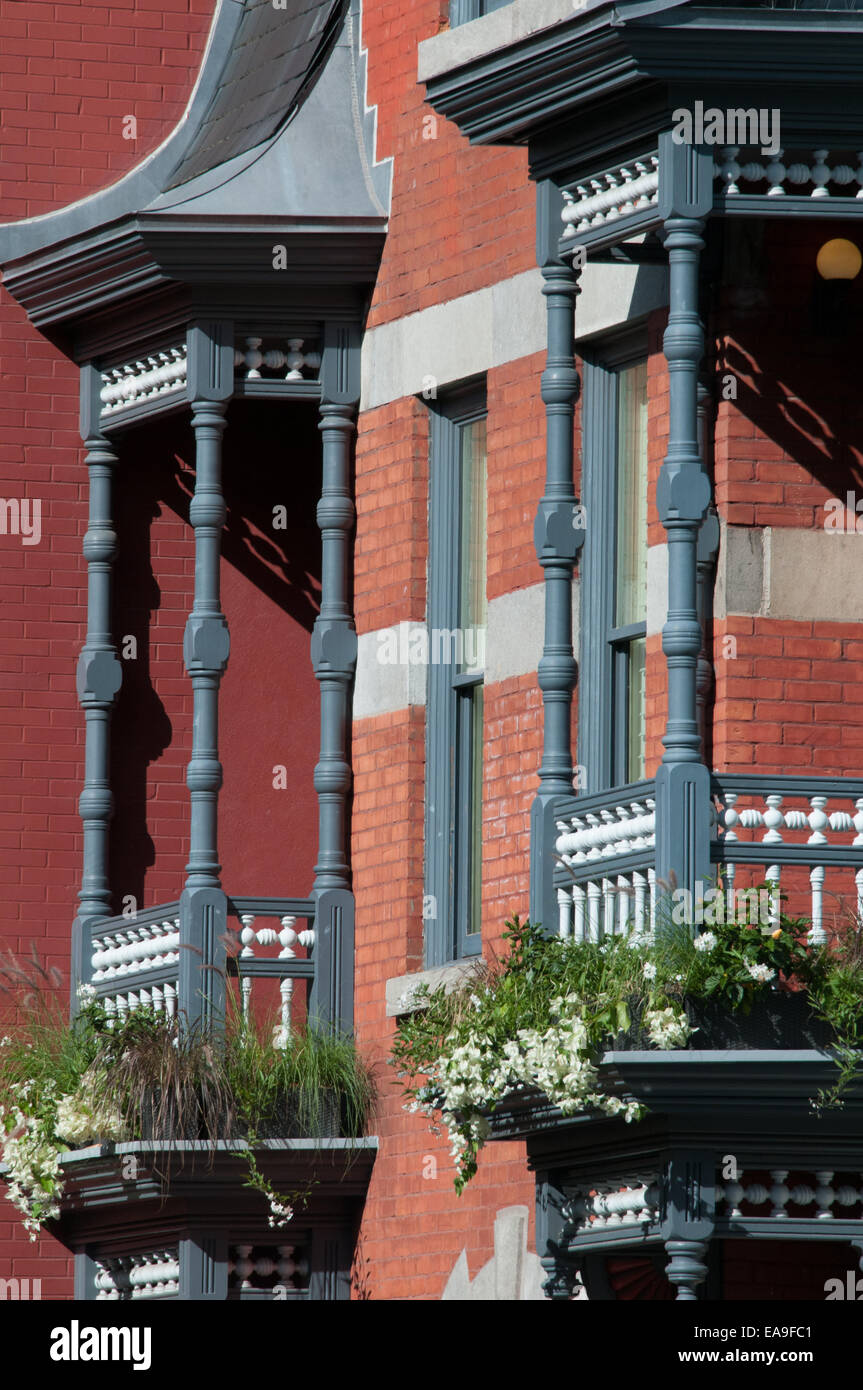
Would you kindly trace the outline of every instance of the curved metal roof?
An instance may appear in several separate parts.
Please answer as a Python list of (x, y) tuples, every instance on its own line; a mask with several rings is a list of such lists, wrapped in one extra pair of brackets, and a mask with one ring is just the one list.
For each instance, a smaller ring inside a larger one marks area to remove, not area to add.
[[(284, 9), (271, 0), (218, 0), (201, 68), (183, 118), (159, 148), (115, 184), (50, 214), (0, 225), (0, 264), (9, 265), (61, 245), (67, 247), (141, 214), (171, 218), (173, 211), (229, 221), (276, 216), (308, 221), (331, 219), (385, 225), (389, 195), (389, 163), (375, 164), (374, 115), (363, 103), (365, 59), (358, 46), (359, 0), (284, 0)], [(324, 89), (314, 119), (296, 120), (319, 85)], [(231, 180), (254, 167), (256, 171), (234, 189)]]

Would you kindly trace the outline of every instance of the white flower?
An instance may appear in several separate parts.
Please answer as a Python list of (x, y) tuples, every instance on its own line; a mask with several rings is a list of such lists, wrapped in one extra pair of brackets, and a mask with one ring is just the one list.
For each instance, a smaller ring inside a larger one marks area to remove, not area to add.
[(12, 1038), (8, 1035), (4, 1035), (0, 1040), (0, 1047), (4, 1047), (12, 1045)]
[(123, 1140), (126, 1136), (126, 1128), (122, 1117), (119, 1112), (107, 1103), (104, 1094), (105, 1078), (102, 1073), (89, 1069), (82, 1077), (77, 1090), (71, 1095), (63, 1096), (57, 1105), (55, 1128), (58, 1136), (72, 1144), (79, 1147), (90, 1141)]
[(749, 964), (747, 968), (752, 978), (759, 982), (767, 982), (775, 976), (776, 972), (766, 965), (760, 964), (755, 965)]
[(644, 1019), (650, 1039), (656, 1046), (664, 1050), (669, 1050), (683, 1048), (692, 1032), (688, 1019), (681, 1013), (676, 1012), (671, 1006), (660, 1010), (648, 1010)]
[(96, 998), (97, 991), (90, 983), (79, 983), (76, 992), (79, 1002), (86, 1005)]
[(695, 938), (694, 945), (695, 950), (702, 953), (711, 951), (718, 945), (718, 937), (712, 932), (708, 931), (701, 934)]
[(644, 963), (643, 970), (644, 977), (648, 980), (655, 980), (657, 972), (656, 965), (649, 961)]

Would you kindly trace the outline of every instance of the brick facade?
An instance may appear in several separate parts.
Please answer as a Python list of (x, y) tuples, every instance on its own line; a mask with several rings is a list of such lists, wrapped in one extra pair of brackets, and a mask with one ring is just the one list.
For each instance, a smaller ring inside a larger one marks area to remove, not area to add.
[[(86, 571), (79, 552), (86, 523), (86, 485), (77, 430), (77, 372), (4, 292), (0, 297), (0, 462), (3, 497), (41, 498), (44, 544), (27, 546), (15, 535), (0, 536), (0, 793), (0, 875), (6, 903), (2, 946), (18, 953), (35, 945), (47, 963), (68, 969), (68, 937), (82, 850), (76, 802), (83, 777), (83, 721), (76, 701), (74, 665), (85, 631)], [(222, 594), (234, 644), (222, 695), (224, 881), (229, 892), (308, 892), (315, 852), (312, 775), (318, 740), (318, 698), (307, 647), (320, 589), (315, 421), (305, 418), (286, 446), (279, 422), (234, 405), (226, 438), (227, 523)], [(521, 1144), (489, 1145), (466, 1195), (454, 1198), (448, 1145), (402, 1108), (397, 1079), (385, 1063), (396, 1024), (385, 1009), (385, 982), (423, 966), (425, 710), (420, 703), (355, 720), (352, 742), (351, 850), (357, 911), (356, 1017), (359, 1045), (378, 1066), (382, 1096), (376, 1127), (380, 1142), (357, 1253), (356, 1294), (375, 1299), (437, 1299), (463, 1248), (473, 1276), (491, 1255), (495, 1214), (506, 1205), (535, 1202)], [(73, 8), (38, 1), (0, 5), (4, 220), (39, 215), (107, 185), (157, 147), (181, 115), (203, 52), (212, 0), (118, 0)], [(118, 630), (139, 642), (113, 721), (117, 808), (112, 834), (113, 887), (147, 905), (176, 897), (187, 853), (188, 817), (184, 779), (191, 738), (192, 695), (182, 665), (182, 629), (192, 598), (193, 540), (186, 520), (190, 481), (190, 433), (171, 421), (138, 433), (119, 471)], [(393, 216), (367, 325), (371, 330), (510, 279), (534, 267), (534, 194), (523, 150), (474, 148), (426, 104), (416, 80), (416, 44), (446, 26), (446, 1), (367, 2), (363, 31), (379, 159), (394, 158)], [(824, 225), (812, 232), (782, 223), (762, 246), (764, 306), (748, 309), (726, 288), (712, 306), (717, 380), (732, 372), (739, 396), (717, 404), (714, 437), (716, 501), (723, 524), (761, 533), (772, 527), (822, 531), (825, 501), (852, 486), (863, 459), (863, 417), (853, 352), (843, 361), (801, 348), (810, 301), (785, 290), (795, 277), (808, 284)], [(863, 742), (863, 623), (738, 611), (733, 593), (712, 626), (716, 687), (710, 739), (713, 767), (726, 771), (858, 773)], [(357, 448), (354, 608), (359, 635), (426, 616), (430, 431), (426, 404), (411, 394), (361, 413)], [(542, 744), (541, 696), (533, 672), (487, 684), (484, 719), (482, 931), (486, 957), (500, 950), (504, 920), (527, 912), (530, 809)], [(532, 528), (545, 474), (545, 428), (539, 384), (543, 353), (516, 353), (488, 370), (488, 600), (540, 584)], [(42, 1277), (44, 1297), (71, 1298), (70, 1260), (49, 1237), (30, 1247), (6, 1203), (0, 1205), (0, 1274)], [(668, 384), (661, 342), (665, 310), (649, 320), (649, 544), (665, 542), (652, 497), (668, 437)], [(812, 1297), (822, 1271), (779, 1286), (772, 1256), (727, 1247), (725, 1275), (731, 1297)], [(666, 672), (658, 633), (647, 648), (647, 776), (657, 768), (666, 716)], [(272, 508), (290, 504), (289, 530), (272, 531)], [(272, 787), (275, 766), (288, 768), (289, 790)], [(122, 138), (127, 114), (138, 118), (138, 139)], [(252, 475), (245, 466), (252, 453), (264, 460)]]

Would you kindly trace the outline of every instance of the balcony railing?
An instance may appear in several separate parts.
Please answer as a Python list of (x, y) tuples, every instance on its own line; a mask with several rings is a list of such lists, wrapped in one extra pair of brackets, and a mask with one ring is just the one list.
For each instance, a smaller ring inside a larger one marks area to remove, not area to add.
[[(811, 919), (810, 941), (820, 945), (827, 939), (824, 926), (825, 896), (841, 911), (853, 911), (863, 920), (863, 779), (749, 775), (735, 776), (722, 774), (713, 779), (716, 813), (715, 837), (711, 846), (711, 860), (722, 865), (726, 888), (738, 887), (744, 865), (750, 879), (757, 879), (760, 868), (763, 880), (776, 885), (784, 895), (783, 910)], [(775, 916), (780, 910), (778, 893), (773, 895)]]
[(557, 825), (556, 853), (562, 862), (555, 877), (558, 898), (560, 935), (595, 942), (609, 935), (646, 935), (654, 930), (656, 907), (655, 847), (655, 782), (643, 781), (592, 796), (573, 798), (561, 804)]
[[(762, 882), (776, 886), (769, 907), (777, 922), (781, 910), (811, 920), (809, 938), (815, 945), (826, 941), (825, 912), (831, 903), (837, 912), (853, 912), (863, 921), (863, 779), (718, 774), (712, 778), (712, 834), (709, 857), (726, 892)], [(675, 885), (657, 884), (655, 869), (657, 808), (655, 782), (644, 781), (590, 796), (569, 798), (557, 807), (556, 874), (560, 935), (594, 942), (610, 935), (651, 934), (655, 928), (658, 896)]]
[[(180, 952), (193, 949), (182, 941), (180, 903), (173, 902), (138, 912), (134, 918), (119, 916), (88, 924), (85, 934), (82, 981), (92, 986), (110, 1016), (124, 1017), (133, 1009), (148, 1008), (174, 1016), (189, 1004), (180, 997)], [(311, 899), (239, 897), (227, 899), (227, 912), (237, 939), (237, 953), (225, 942), (225, 974), (239, 976), (243, 1014), (248, 1016), (255, 981), (268, 979), (278, 981), (281, 1027), (290, 1032), (295, 982), (303, 979), (311, 987), (315, 977), (315, 904)]]

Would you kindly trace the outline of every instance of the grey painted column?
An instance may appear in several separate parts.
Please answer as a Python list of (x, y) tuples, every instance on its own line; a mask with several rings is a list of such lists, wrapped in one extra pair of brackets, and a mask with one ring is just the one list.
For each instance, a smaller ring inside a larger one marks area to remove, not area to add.
[(699, 262), (705, 218), (712, 205), (712, 158), (703, 150), (675, 143), (668, 133), (660, 141), (660, 210), (665, 226), (665, 244), (668, 252), (670, 313), (663, 343), (669, 371), (669, 441), (657, 488), (657, 509), (668, 536), (668, 611), (662, 639), (668, 673), (668, 716), (663, 743), (665, 750), (656, 780), (657, 850), (657, 878), (694, 894), (709, 876), (710, 778), (702, 759), (696, 692), (697, 663), (703, 640), (697, 606), (697, 548), (700, 527), (710, 500), (710, 488), (699, 449), (697, 421), (698, 369), (704, 350), (704, 333), (698, 310)]
[(191, 800), (190, 850), (185, 887), (180, 900), (181, 930), (180, 991), (180, 1011), (189, 1023), (217, 1024), (224, 1012), (224, 939), (227, 925), (226, 898), (221, 886), (218, 852), (218, 796), (222, 781), (218, 736), (218, 700), (220, 680), (227, 664), (230, 646), (227, 624), (220, 607), (221, 536), (225, 518), (221, 473), (222, 439), (228, 402), (233, 389), (233, 337), (231, 324), (199, 323), (189, 328), (188, 383), (196, 445), (196, 478), (189, 518), (195, 534), (195, 572), (193, 605), (184, 634), (184, 660), (193, 688), (193, 744), (186, 778)]
[(81, 368), (81, 432), (87, 448), (86, 462), (89, 476), (89, 518), (82, 549), (88, 565), (87, 634), (77, 667), (77, 693), (86, 720), (85, 777), (78, 808), (83, 825), (83, 866), (78, 913), (73, 926), (72, 955), (72, 1004), (75, 1008), (75, 990), (83, 974), (88, 923), (111, 915), (111, 895), (108, 879), (108, 844), (113, 805), (109, 768), (111, 711), (122, 680), (121, 666), (113, 639), (111, 619), (114, 562), (117, 548), (113, 514), (113, 477), (118, 458), (111, 442), (99, 432), (101, 375), (92, 363)]
[(574, 358), (574, 306), (579, 287), (577, 271), (558, 257), (562, 201), (560, 189), (550, 181), (542, 181), (537, 187), (537, 257), (543, 275), (547, 312), (547, 362), (541, 378), (541, 393), (546, 412), (546, 490), (539, 504), (534, 533), (537, 557), (545, 577), (545, 627), (543, 652), (538, 669), (538, 681), (543, 697), (543, 756), (539, 771), (540, 787), (531, 812), (531, 919), (553, 933), (557, 927), (557, 907), (554, 883), (555, 803), (560, 796), (572, 795), (573, 769), (571, 742), (572, 697), (577, 675), (572, 636), (572, 585), (575, 562), (585, 534), (578, 528), (573, 476), (573, 419), (579, 384)]
[(680, 1151), (670, 1156), (663, 1175), (661, 1204), (662, 1212), (661, 1233), (669, 1260), (666, 1270), (667, 1277), (677, 1288), (677, 1301), (693, 1301), (697, 1299), (696, 1289), (709, 1273), (706, 1262), (709, 1241), (713, 1234), (715, 1225), (715, 1156), (707, 1152)]
[(311, 647), (312, 664), (320, 687), (321, 715), (320, 756), (313, 775), (319, 806), (319, 838), (313, 895), (316, 901), (315, 978), (310, 1000), (310, 1012), (319, 1024), (350, 1030), (353, 1018), (353, 961), (354, 917), (346, 839), (347, 801), (352, 779), (348, 755), (348, 728), (351, 689), (357, 661), (357, 636), (349, 601), (352, 548), (351, 543), (355, 512), (351, 491), (351, 466), (360, 388), (360, 334), (358, 324), (326, 324), (321, 375), (322, 490), (316, 513), (322, 539), (321, 607), (314, 626)]
[[(714, 686), (715, 673), (710, 645), (713, 593), (716, 560), (720, 542), (720, 527), (715, 505), (711, 502), (699, 529), (697, 547), (697, 608), (701, 639), (696, 671), (696, 698), (701, 757), (706, 763), (707, 725), (709, 708)], [(701, 457), (709, 482), (712, 476), (709, 456), (713, 417), (711, 393), (701, 380), (698, 386), (698, 434)]]

